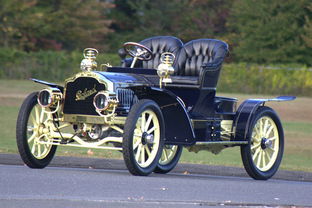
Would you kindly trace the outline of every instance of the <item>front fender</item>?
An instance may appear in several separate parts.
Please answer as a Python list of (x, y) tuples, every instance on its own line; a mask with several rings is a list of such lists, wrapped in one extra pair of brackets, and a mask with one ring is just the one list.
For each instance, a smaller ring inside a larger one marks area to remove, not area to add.
[(237, 141), (246, 141), (249, 129), (255, 115), (255, 113), (259, 107), (264, 105), (266, 101), (267, 102), (276, 101), (276, 102), (289, 101), (296, 99), (296, 97), (292, 96), (281, 96), (271, 99), (249, 99), (244, 101), (239, 107), (234, 118), (232, 130), (234, 133), (232, 140)]
[(49, 86), (50, 87), (56, 88), (59, 89), (63, 94), (64, 89), (65, 88), (61, 86), (54, 83), (47, 82), (45, 81), (32, 78), (29, 80), (31, 80), (37, 83)]
[(149, 87), (144, 87), (141, 86), (137, 87), (130, 87), (131, 91), (132, 89), (139, 99), (150, 99), (156, 102), (159, 106), (161, 110), (164, 117), (165, 123), (165, 144), (171, 144), (178, 145), (176, 144), (187, 145), (191, 145), (195, 143), (195, 136), (193, 128), (188, 114), (185, 109), (184, 104), (181, 99), (168, 90), (164, 89)]

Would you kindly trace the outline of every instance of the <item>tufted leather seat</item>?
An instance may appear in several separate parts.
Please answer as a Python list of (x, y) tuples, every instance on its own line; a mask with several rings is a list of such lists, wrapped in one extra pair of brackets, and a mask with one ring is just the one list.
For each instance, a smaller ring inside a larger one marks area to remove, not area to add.
[(175, 76), (172, 77), (174, 83), (189, 84), (199, 84), (204, 85), (207, 87), (216, 87), (218, 79), (220, 68), (224, 59), (228, 52), (228, 45), (224, 42), (219, 40), (213, 39), (199, 39), (190, 41), (183, 46), (180, 50), (179, 54), (174, 65), (176, 72)]
[[(148, 38), (141, 41), (139, 43), (143, 45), (148, 47), (152, 51), (154, 56), (151, 60), (147, 61), (141, 61), (136, 65), (137, 67), (139, 63), (139, 67), (153, 69), (157, 69), (157, 68), (160, 63), (160, 57), (162, 53), (166, 52), (170, 52), (177, 56), (177, 54), (180, 50), (183, 45), (182, 41), (179, 39), (175, 37), (171, 36), (156, 36), (154, 37)], [(123, 66), (130, 66), (132, 59), (128, 59), (123, 62)]]

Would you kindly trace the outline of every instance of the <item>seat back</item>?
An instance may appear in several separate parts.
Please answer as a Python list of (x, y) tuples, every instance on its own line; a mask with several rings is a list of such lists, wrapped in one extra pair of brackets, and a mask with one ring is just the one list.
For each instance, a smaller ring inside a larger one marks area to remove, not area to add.
[(199, 39), (190, 41), (184, 45), (181, 49), (176, 62), (175, 63), (174, 67), (178, 69), (176, 75), (185, 76), (199, 76), (202, 70), (202, 66), (209, 63), (220, 62), (222, 63), (225, 57), (228, 52), (228, 45), (224, 42), (219, 40), (213, 39)]
[(157, 69), (157, 68), (160, 63), (160, 58), (161, 54), (165, 52), (169, 52), (173, 53), (176, 57), (183, 44), (181, 40), (175, 37), (171, 36), (157, 36), (145, 39), (138, 43), (148, 47), (153, 53), (153, 55), (154, 55), (152, 59), (148, 61), (142, 61), (142, 67), (145, 68)]

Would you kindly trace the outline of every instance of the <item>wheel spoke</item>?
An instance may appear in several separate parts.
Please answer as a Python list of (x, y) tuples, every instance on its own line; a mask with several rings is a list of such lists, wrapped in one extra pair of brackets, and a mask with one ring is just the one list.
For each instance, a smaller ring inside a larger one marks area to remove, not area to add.
[(168, 155), (166, 150), (165, 148), (163, 152), (164, 154), (165, 160), (168, 160)]
[(148, 146), (145, 146), (146, 154), (147, 152), (148, 158), (151, 154), (151, 153)]
[(32, 147), (32, 150), (31, 151), (34, 156), (36, 149), (36, 143), (34, 143)]
[(259, 151), (259, 155), (257, 161), (257, 167), (261, 167), (260, 166), (262, 155), (262, 151)]
[(265, 155), (265, 151), (262, 151), (262, 167), (265, 167), (266, 165)]
[(154, 131), (157, 130), (156, 126), (154, 126), (146, 132), (149, 134), (150, 134)]
[(251, 150), (255, 150), (254, 149), (259, 147), (260, 145), (260, 143), (256, 143), (258, 144), (254, 144), (251, 148)]
[(134, 144), (133, 149), (134, 151), (141, 143), (141, 141), (139, 140)]
[(33, 133), (31, 137), (28, 139), (28, 143), (32, 142), (35, 137), (36, 137), (36, 133)]
[(144, 131), (147, 131), (153, 118), (153, 116), (154, 115), (150, 114), (147, 121), (145, 125)]
[(267, 119), (265, 119), (263, 130), (263, 132), (266, 132), (268, 127), (271, 126), (269, 124), (269, 120)]
[(136, 161), (139, 162), (140, 152), (141, 154), (141, 148), (142, 144), (139, 144), (135, 157)]
[(31, 119), (31, 120), (34, 125), (38, 125), (38, 123), (35, 118), (33, 114), (30, 115)]
[(145, 161), (145, 147), (146, 146), (142, 145), (141, 150), (141, 163), (144, 163)]
[(261, 141), (261, 136), (259, 132), (260, 131), (256, 131), (252, 138), (256, 141), (259, 142)]
[(38, 145), (38, 155), (36, 156), (40, 157), (42, 154), (41, 147), (40, 143), (36, 144)]
[(43, 123), (45, 113), (43, 108), (41, 108), (40, 117), (40, 118), (39, 122), (42, 123)]
[(259, 122), (260, 130), (260, 137), (262, 137), (263, 133), (263, 122), (261, 118)]
[(258, 154), (260, 153), (261, 147), (257, 148), (253, 156), (253, 160), (255, 160)]
[(270, 150), (272, 152), (272, 156), (273, 155), (275, 151), (276, 150), (272, 148), (268, 148), (265, 150)]
[(139, 137), (140, 139), (141, 135), (137, 134), (134, 134), (135, 137)]
[(40, 122), (39, 113), (39, 109), (38, 108), (40, 107), (36, 106), (35, 106), (34, 110), (35, 108), (35, 113), (36, 121)]
[(271, 160), (271, 156), (273, 156), (269, 153), (268, 148), (265, 150), (265, 155), (267, 158), (269, 162)]
[(255, 126), (255, 128), (257, 139), (259, 139), (261, 137), (259, 127), (257, 126)]
[(269, 136), (274, 128), (273, 124), (268, 130), (265, 135), (266, 138), (269, 137)]
[(145, 121), (146, 118), (145, 117), (146, 113), (144, 112), (143, 111), (141, 118), (141, 131), (144, 132), (145, 132), (145, 125), (146, 119)]
[(267, 139), (271, 141), (277, 140), (275, 139), (278, 137), (274, 136), (270, 138)]

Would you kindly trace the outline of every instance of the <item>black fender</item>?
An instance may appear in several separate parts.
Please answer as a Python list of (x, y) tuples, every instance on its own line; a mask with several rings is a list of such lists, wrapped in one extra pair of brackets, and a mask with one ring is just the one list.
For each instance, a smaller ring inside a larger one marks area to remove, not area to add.
[(54, 83), (52, 83), (45, 81), (32, 78), (29, 79), (35, 82), (40, 84), (47, 85), (47, 86), (59, 89), (63, 94), (64, 91), (64, 87), (61, 86)]
[(150, 99), (156, 102), (159, 106), (161, 110), (164, 117), (165, 125), (165, 144), (179, 145), (191, 145), (195, 144), (195, 136), (192, 124), (183, 102), (180, 98), (171, 92), (165, 89), (151, 87), (137, 86), (129, 87), (129, 89), (133, 90), (138, 99)]
[(296, 99), (296, 97), (292, 96), (282, 96), (271, 99), (249, 99), (244, 101), (239, 107), (234, 117), (232, 131), (233, 129), (234, 134), (232, 139), (235, 141), (244, 141), (248, 140), (247, 136), (248, 136), (250, 125), (252, 124), (255, 114), (255, 113), (260, 106), (264, 106), (266, 101), (267, 102), (274, 101), (278, 102), (285, 101), (290, 101)]

